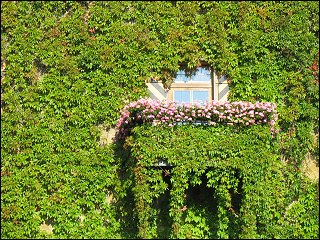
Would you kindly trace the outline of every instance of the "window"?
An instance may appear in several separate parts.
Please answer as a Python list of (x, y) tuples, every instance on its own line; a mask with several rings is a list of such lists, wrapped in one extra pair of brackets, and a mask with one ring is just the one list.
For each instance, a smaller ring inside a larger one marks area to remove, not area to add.
[(183, 67), (179, 70), (173, 84), (171, 86), (171, 90), (169, 94), (168, 98), (178, 103), (189, 103), (193, 104), (197, 102), (203, 104), (207, 101), (212, 100), (212, 75), (211, 70), (208, 65), (199, 67), (193, 72), (189, 74), (186, 71)]
[(174, 101), (178, 103), (189, 103), (194, 104), (197, 100), (202, 102), (214, 100), (219, 101), (226, 101), (228, 96), (229, 90), (227, 78), (225, 75), (218, 75), (208, 64), (202, 63), (202, 65), (189, 74), (187, 74), (186, 68), (182, 65), (175, 78), (173, 83), (171, 84), (171, 88), (169, 91), (165, 89), (161, 81), (156, 81), (148, 83), (147, 84), (151, 99), (163, 100), (165, 99)]

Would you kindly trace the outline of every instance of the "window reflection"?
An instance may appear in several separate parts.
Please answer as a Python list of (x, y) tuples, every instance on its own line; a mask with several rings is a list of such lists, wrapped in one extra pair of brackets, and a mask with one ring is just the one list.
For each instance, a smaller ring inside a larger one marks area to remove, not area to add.
[(200, 67), (190, 76), (187, 75), (185, 70), (181, 69), (179, 70), (175, 79), (174, 78), (174, 82), (210, 82), (211, 78), (210, 69), (208, 69), (204, 67)]
[(174, 100), (178, 103), (190, 103), (191, 98), (190, 93), (190, 91), (184, 90), (186, 91), (182, 90), (179, 90), (174, 92)]
[(204, 90), (199, 91), (193, 90), (192, 93), (192, 97), (193, 103), (197, 101), (198, 102), (205, 103), (203, 102), (208, 101), (208, 91), (202, 91)]
[(191, 104), (195, 103), (199, 103), (203, 104), (207, 101), (209, 100), (209, 92), (206, 90), (175, 90), (174, 93), (174, 101), (177, 103), (191, 103)]

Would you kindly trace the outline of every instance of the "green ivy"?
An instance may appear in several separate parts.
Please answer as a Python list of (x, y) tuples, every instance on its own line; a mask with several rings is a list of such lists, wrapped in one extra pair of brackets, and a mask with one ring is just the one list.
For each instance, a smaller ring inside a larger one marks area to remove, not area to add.
[[(119, 111), (128, 103), (148, 96), (146, 83), (152, 77), (162, 80), (165, 86), (169, 88), (182, 61), (193, 69), (203, 60), (213, 67), (218, 74), (224, 74), (229, 78), (230, 101), (275, 102), (278, 107), (280, 133), (278, 154), (285, 160), (290, 171), (285, 176), (292, 191), (285, 193), (287, 206), (292, 198), (300, 200), (284, 218), (277, 221), (288, 229), (288, 236), (304, 238), (314, 236), (312, 219), (296, 220), (295, 216), (314, 208), (311, 202), (312, 190), (306, 193), (301, 188), (304, 184), (300, 169), (302, 161), (309, 152), (318, 161), (319, 82), (318, 77), (319, 37), (319, 3), (315, 1), (282, 1), (278, 2), (260, 1), (149, 1), (1, 1), (1, 199), (1, 238), (133, 238), (147, 234), (151, 236), (166, 235), (169, 230), (157, 231), (155, 227), (159, 222), (165, 227), (164, 219), (155, 217), (159, 214), (166, 215), (161, 208), (149, 208), (150, 216), (144, 219), (132, 212), (134, 205), (133, 199), (139, 188), (134, 185), (134, 174), (120, 169), (125, 166), (132, 167), (128, 153), (123, 153), (115, 146), (99, 146), (101, 126), (107, 129), (114, 127), (120, 115)], [(193, 232), (186, 227), (194, 222), (192, 216), (206, 216), (207, 212), (194, 205), (195, 213), (184, 217), (185, 211), (180, 212), (177, 205), (172, 205), (169, 212), (173, 219), (167, 218), (175, 227), (172, 236), (218, 237), (240, 237), (238, 229), (234, 235), (230, 229), (232, 217), (225, 209), (230, 205), (226, 190), (220, 189), (214, 196), (220, 204), (213, 221), (197, 220), (201, 227)], [(285, 237), (281, 229), (279, 235), (270, 233), (277, 225), (265, 225), (270, 216), (256, 216), (243, 206), (243, 215), (249, 215), (245, 223), (238, 222), (235, 226), (247, 226), (254, 222), (263, 224), (256, 229), (241, 229), (242, 236), (264, 236)], [(208, 156), (230, 156), (235, 161), (241, 157), (217, 144), (207, 150), (200, 146), (189, 153), (182, 148), (175, 148), (167, 157), (171, 159), (178, 155), (190, 160), (185, 165), (192, 167), (192, 160), (198, 158), (199, 151), (207, 151)], [(157, 196), (166, 187), (155, 170), (156, 179), (151, 193)], [(39, 227), (43, 222), (54, 227), (52, 234), (40, 231)], [(221, 224), (213, 234), (209, 231), (223, 218), (229, 218), (229, 226)], [(187, 188), (185, 181), (178, 178), (173, 188), (182, 190)], [(110, 205), (104, 203), (104, 197), (112, 192), (114, 196), (114, 203)], [(154, 230), (146, 234), (137, 227), (138, 223)], [(172, 149), (170, 143), (163, 142), (162, 136), (153, 136), (168, 149)], [(192, 175), (187, 168), (173, 170), (180, 174)], [(178, 194), (173, 196), (179, 204), (183, 202)], [(236, 177), (229, 177), (230, 185), (234, 184)], [(190, 133), (181, 132), (178, 139)], [(141, 147), (148, 148), (146, 140)], [(197, 186), (198, 178), (194, 177), (193, 181)], [(143, 175), (146, 182), (151, 181), (148, 177)], [(313, 185), (306, 183), (306, 190)], [(248, 198), (247, 207), (253, 201)], [(84, 221), (78, 219), (83, 213)], [(255, 191), (249, 188), (245, 192)], [(272, 176), (264, 175), (270, 180)]]
[[(170, 201), (168, 205), (163, 207), (169, 208), (168, 215), (168, 222), (172, 222), (171, 231), (165, 238), (259, 238), (263, 239), (276, 238), (304, 237), (316, 238), (319, 234), (317, 229), (318, 213), (316, 185), (311, 183), (306, 183), (298, 189), (292, 189), (289, 176), (294, 177), (303, 182), (302, 176), (298, 176), (281, 160), (278, 141), (272, 137), (267, 127), (257, 125), (248, 127), (220, 126), (196, 126), (192, 124), (168, 128), (164, 126), (150, 126), (144, 125), (133, 128), (133, 136), (127, 137), (124, 148), (130, 152), (132, 165), (125, 170), (135, 173), (132, 177), (134, 184), (133, 192), (135, 203), (135, 213), (138, 219), (138, 238), (158, 238), (160, 217), (155, 204), (165, 195), (166, 190), (170, 189)], [(190, 187), (201, 184), (203, 174), (208, 188), (213, 188), (213, 200), (202, 205), (195, 205), (186, 198), (187, 191)], [(289, 215), (290, 203), (294, 205), (301, 216), (295, 215), (296, 231), (288, 230), (287, 226), (292, 223)], [(170, 172), (170, 186), (164, 179), (163, 175), (166, 171)], [(159, 161), (166, 162), (169, 170), (158, 165)], [(303, 217), (304, 211), (309, 211), (309, 220)], [(296, 197), (302, 199), (295, 205)]]

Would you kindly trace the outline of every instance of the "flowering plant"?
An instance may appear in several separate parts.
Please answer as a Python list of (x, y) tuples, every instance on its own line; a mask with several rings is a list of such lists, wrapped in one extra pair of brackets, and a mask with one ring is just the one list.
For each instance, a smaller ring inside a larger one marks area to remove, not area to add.
[(136, 125), (140, 125), (144, 123), (148, 123), (154, 125), (164, 124), (170, 127), (175, 125), (188, 124), (188, 123), (195, 124), (218, 125), (216, 124), (235, 125), (240, 125), (240, 124), (248, 126), (254, 124), (269, 124), (272, 135), (279, 130), (275, 130), (275, 123), (278, 118), (276, 107), (276, 104), (268, 102), (258, 102), (254, 103), (241, 101), (237, 102), (222, 102), (212, 101), (206, 102), (203, 106), (199, 103), (192, 104), (178, 104), (172, 101), (163, 100), (165, 101), (146, 99), (142, 98), (125, 106), (116, 125), (117, 134), (116, 135), (116, 139), (123, 139), (130, 134), (131, 129)]

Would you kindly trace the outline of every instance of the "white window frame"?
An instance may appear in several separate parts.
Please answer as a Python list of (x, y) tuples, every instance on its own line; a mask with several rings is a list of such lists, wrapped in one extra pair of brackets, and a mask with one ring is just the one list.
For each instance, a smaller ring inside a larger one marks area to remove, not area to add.
[(157, 80), (146, 83), (150, 94), (150, 98), (160, 100), (160, 101), (165, 100), (169, 100), (174, 101), (174, 91), (179, 90), (207, 90), (209, 94), (208, 95), (208, 100), (211, 101), (211, 100), (220, 101), (224, 102), (224, 101), (228, 100), (229, 89), (227, 76), (223, 75), (217, 75), (213, 68), (209, 66), (204, 62), (200, 67), (210, 68), (210, 81), (192, 81), (192, 80), (185, 82), (182, 81), (174, 82), (171, 85), (170, 90), (165, 88), (164, 87), (161, 80), (157, 81)]

